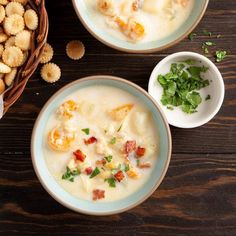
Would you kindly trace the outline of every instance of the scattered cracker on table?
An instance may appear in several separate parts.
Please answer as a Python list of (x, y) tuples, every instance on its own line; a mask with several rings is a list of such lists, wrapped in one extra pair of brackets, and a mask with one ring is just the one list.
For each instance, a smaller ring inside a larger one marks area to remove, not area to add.
[(23, 52), (18, 47), (12, 46), (13, 47), (9, 47), (4, 50), (2, 55), (2, 59), (5, 64), (11, 67), (17, 67), (21, 65), (23, 60)]
[(21, 31), (24, 30), (25, 25), (23, 17), (19, 15), (15, 14), (11, 15), (9, 17), (5, 17), (5, 19), (3, 23), (4, 29), (7, 34), (11, 35), (15, 35)]
[(17, 69), (16, 68), (12, 68), (11, 72), (7, 74), (6, 74), (4, 79), (5, 83), (7, 86), (11, 86), (17, 74)]
[(11, 72), (11, 68), (5, 64), (1, 62), (0, 63), (0, 73), (7, 74), (5, 73), (10, 73)]
[(5, 9), (7, 17), (8, 16), (15, 14), (17, 14), (21, 16), (23, 16), (25, 11), (23, 5), (21, 3), (17, 2), (11, 2), (8, 4), (7, 5)]
[(26, 51), (30, 49), (31, 45), (31, 34), (28, 30), (24, 30), (20, 32), (15, 36), (15, 45), (21, 49), (21, 50)]
[(61, 72), (60, 67), (53, 63), (48, 63), (44, 65), (43, 66), (41, 70), (41, 75), (42, 79), (49, 83), (53, 83), (59, 80), (61, 76)]
[(71, 41), (67, 44), (66, 49), (67, 56), (73, 60), (78, 60), (82, 58), (83, 57), (85, 53), (85, 49), (84, 45), (81, 41), (77, 40), (72, 40), (74, 41)]
[(36, 12), (34, 10), (31, 9), (27, 10), (24, 14), (24, 20), (27, 27), (31, 30), (35, 30), (38, 26), (38, 16)]
[(43, 51), (40, 58), (40, 63), (45, 64), (43, 63), (48, 63), (53, 58), (54, 52), (54, 51), (52, 47), (49, 43), (46, 43), (44, 47)]

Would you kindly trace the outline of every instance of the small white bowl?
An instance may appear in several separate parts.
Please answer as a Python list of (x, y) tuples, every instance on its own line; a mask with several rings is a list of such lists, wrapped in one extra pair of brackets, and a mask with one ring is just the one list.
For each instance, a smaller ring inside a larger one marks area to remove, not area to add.
[[(225, 92), (223, 79), (221, 74), (218, 69), (213, 62), (204, 56), (197, 53), (189, 52), (179, 52), (168, 56), (158, 63), (152, 72), (149, 82), (148, 89), (149, 94), (155, 99), (162, 108), (165, 114), (170, 125), (181, 128), (194, 128), (202, 125), (208, 122), (216, 115), (220, 108), (223, 102)], [(166, 106), (162, 105), (161, 100), (163, 89), (157, 80), (158, 74), (165, 74), (170, 71), (170, 67), (172, 63), (179, 62), (187, 60), (187, 59), (191, 59), (197, 61), (197, 65), (203, 65), (209, 69), (202, 77), (210, 81), (210, 85), (206, 87), (201, 89), (199, 92), (202, 98), (202, 103), (198, 107), (196, 113), (191, 114), (187, 114), (182, 111), (179, 107), (174, 107), (174, 110), (169, 110)], [(210, 94), (211, 98), (210, 100), (205, 101), (205, 99), (208, 94)]]

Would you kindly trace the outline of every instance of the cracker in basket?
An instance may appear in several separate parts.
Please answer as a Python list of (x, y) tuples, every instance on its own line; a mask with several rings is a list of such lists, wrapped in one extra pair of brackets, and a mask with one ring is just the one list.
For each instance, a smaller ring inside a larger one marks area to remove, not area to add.
[(0, 81), (0, 94), (2, 94), (5, 90), (5, 84), (3, 80), (1, 78)]
[(7, 74), (5, 73), (10, 73), (11, 72), (11, 68), (5, 64), (1, 62), (0, 63), (0, 73)]
[(11, 2), (8, 4), (7, 5), (5, 9), (7, 17), (8, 16), (15, 14), (17, 14), (21, 16), (23, 16), (25, 11), (24, 8), (21, 3), (17, 2)]
[(48, 63), (53, 58), (54, 52), (54, 51), (51, 45), (47, 43), (46, 43), (44, 47), (43, 51), (40, 58), (40, 63)]
[(52, 63), (48, 63), (44, 65), (41, 70), (41, 75), (42, 79), (49, 83), (53, 83), (59, 80), (61, 76), (61, 71), (60, 69), (56, 64)]
[(1, 43), (0, 45), (0, 57), (1, 57), (4, 50), (4, 47)]
[(11, 85), (13, 82), (15, 78), (17, 73), (17, 69), (16, 68), (12, 68), (12, 71), (10, 73), (6, 74), (4, 80), (5, 80), (5, 84), (8, 86), (12, 86)]
[(23, 54), (23, 59), (20, 65), (21, 66), (27, 61), (29, 53), (27, 52), (29, 51), (24, 51)]
[(1, 43), (5, 42), (8, 38), (8, 36), (4, 33), (0, 33), (0, 43)]
[(15, 40), (15, 45), (21, 49), (21, 50), (25, 51), (30, 49), (31, 45), (31, 34), (28, 30), (24, 30), (20, 32), (16, 35)]
[(69, 58), (74, 59), (72, 60), (77, 60), (81, 59), (84, 55), (85, 53), (85, 49), (84, 45), (81, 41), (77, 40), (72, 40), (74, 41), (70, 41), (67, 45), (66, 48), (66, 52)]
[(23, 4), (21, 5), (26, 5), (28, 1), (29, 0), (14, 0), (14, 2), (17, 2)]
[(5, 18), (4, 23), (3, 22), (4, 28), (6, 33), (11, 35), (15, 35), (21, 31), (24, 30), (24, 26), (25, 26), (23, 17), (19, 15), (15, 14), (14, 14), (10, 16)]
[(23, 60), (23, 55), (22, 50), (17, 47), (14, 46), (6, 48), (3, 52), (2, 57), (4, 63), (11, 67), (16, 67), (20, 66)]
[(35, 30), (38, 26), (38, 16), (36, 12), (34, 10), (31, 9), (27, 10), (24, 14), (24, 18), (26, 26), (31, 30)]
[(12, 37), (9, 37), (5, 43), (5, 48), (12, 47), (10, 46), (15, 46), (15, 36), (10, 36)]
[(1, 24), (4, 19), (5, 17), (5, 10), (3, 6), (1, 4), (0, 7), (0, 22)]
[(6, 5), (10, 2), (7, 0), (0, 0), (0, 4), (2, 5)]

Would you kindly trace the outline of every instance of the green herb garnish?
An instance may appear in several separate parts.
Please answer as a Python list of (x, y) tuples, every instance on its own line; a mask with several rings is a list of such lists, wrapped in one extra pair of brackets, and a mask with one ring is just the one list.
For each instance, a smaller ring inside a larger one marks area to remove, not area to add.
[(121, 132), (120, 131), (122, 128), (123, 124), (121, 124), (119, 128), (118, 127), (117, 132)]
[(227, 56), (227, 52), (225, 51), (224, 51), (218, 50), (220, 51), (216, 51), (215, 55), (216, 59), (216, 62), (220, 62)]
[(169, 110), (173, 110), (175, 109), (171, 106), (167, 106), (167, 109)]
[(203, 52), (206, 54), (210, 53), (209, 52), (209, 51), (206, 45), (204, 44), (203, 43), (202, 48)]
[(206, 36), (210, 36), (211, 38), (212, 34), (212, 33), (207, 30), (203, 30), (203, 34)]
[(116, 143), (116, 139), (117, 138), (113, 137), (110, 142), (110, 144), (115, 144)]
[(108, 182), (109, 186), (114, 188), (115, 186), (116, 188), (116, 182), (115, 178), (108, 178), (103, 181)]
[(188, 35), (189, 40), (193, 41), (194, 39), (197, 35), (196, 33), (191, 33), (190, 35), (189, 33), (189, 37)]
[(130, 170), (130, 168), (128, 164), (124, 164), (124, 166), (122, 168), (123, 171), (126, 172)]
[(182, 63), (173, 63), (170, 68), (170, 72), (164, 75), (159, 75), (157, 79), (160, 84), (163, 88), (163, 92), (161, 100), (162, 104), (171, 110), (175, 107), (179, 106), (185, 113), (190, 114), (196, 112), (197, 107), (202, 101), (200, 94), (196, 91), (209, 85), (209, 81), (202, 78), (201, 74), (207, 72), (208, 68), (204, 66), (195, 66), (193, 65), (189, 66)]
[(70, 170), (67, 166), (66, 171), (62, 176), (62, 179), (67, 180), (71, 182), (74, 182), (74, 177), (79, 175), (80, 173), (81, 172), (77, 169), (78, 170)]
[(136, 162), (136, 165), (139, 166), (140, 165), (140, 161), (139, 158)]
[(82, 131), (87, 135), (89, 135), (90, 131), (90, 129), (88, 128), (82, 129)]
[(110, 155), (108, 156), (107, 157), (106, 155), (105, 160), (110, 163), (111, 162), (113, 157)]
[(90, 176), (90, 178), (92, 178), (96, 176), (100, 173), (100, 170), (96, 167)]
[(210, 98), (212, 97), (208, 94), (205, 99), (205, 101), (212, 99)]
[(182, 62), (185, 63), (188, 65), (194, 65), (192, 64), (196, 63), (196, 61), (192, 59), (188, 59)]
[(210, 41), (206, 41), (205, 44), (205, 45), (210, 46), (215, 46), (216, 44), (214, 42)]

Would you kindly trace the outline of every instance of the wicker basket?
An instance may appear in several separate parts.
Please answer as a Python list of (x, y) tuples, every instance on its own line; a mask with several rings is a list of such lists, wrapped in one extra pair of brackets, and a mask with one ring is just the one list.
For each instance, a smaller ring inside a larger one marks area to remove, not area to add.
[(33, 9), (37, 12), (39, 19), (39, 25), (37, 29), (33, 32), (31, 42), (31, 50), (29, 51), (29, 55), (27, 60), (23, 66), (19, 70), (14, 81), (13, 85), (6, 90), (3, 95), (3, 105), (4, 103), (3, 113), (5, 114), (9, 108), (13, 105), (22, 94), (27, 83), (30, 78), (37, 68), (39, 63), (39, 59), (47, 40), (48, 30), (49, 25), (47, 12), (46, 11), (45, 4), (45, 0), (28, 0), (28, 3), (32, 9)]

